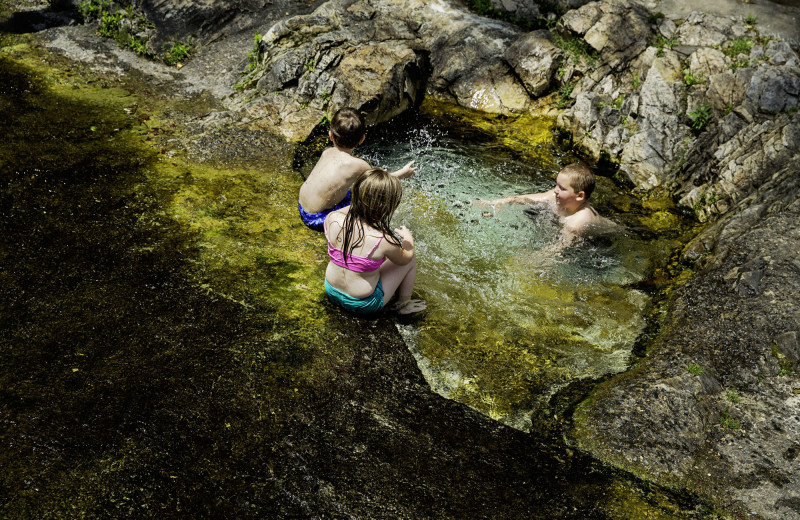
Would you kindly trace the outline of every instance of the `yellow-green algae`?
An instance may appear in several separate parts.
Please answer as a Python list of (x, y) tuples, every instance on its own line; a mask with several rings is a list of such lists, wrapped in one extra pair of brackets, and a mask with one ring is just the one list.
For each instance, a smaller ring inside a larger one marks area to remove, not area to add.
[[(294, 197), (300, 181), (283, 160), (270, 170), (200, 164), (168, 150), (158, 150), (142, 143), (170, 123), (156, 116), (164, 111), (154, 100), (135, 99), (126, 88), (103, 88), (102, 81), (75, 70), (67, 72), (40, 64), (24, 44), (2, 51), (41, 72), (40, 82), (51, 90), (45, 99), (64, 105), (64, 114), (50, 105), (32, 105), (33, 110), (48, 111), (49, 118), (63, 117), (63, 131), (85, 141), (65, 141), (75, 149), (39, 147), (4, 149), (0, 158), (7, 163), (41, 151), (37, 164), (60, 162), (66, 156), (89, 155), (93, 141), (106, 141), (119, 152), (120, 160), (137, 155), (145, 172), (133, 195), (154, 200), (155, 213), (141, 213), (142, 225), (158, 228), (176, 221), (196, 240), (196, 255), (187, 260), (197, 268), (181, 274), (196, 286), (232, 304), (229, 308), (259, 306), (267, 302), (283, 326), (264, 328), (268, 343), (309, 350), (325, 345), (331, 347), (330, 358), (354, 356), (350, 347), (335, 348), (336, 342), (347, 338), (346, 325), (331, 317), (320, 286), (325, 259), (322, 238), (297, 223)], [(88, 511), (127, 511), (128, 515), (158, 516), (160, 512), (152, 510), (165, 496), (148, 484), (155, 479), (200, 492), (197, 482), (181, 482), (189, 470), (202, 473), (201, 479), (231, 486), (215, 468), (220, 462), (215, 452), (256, 453), (258, 438), (241, 439), (243, 430), (282, 413), (281, 407), (303, 388), (299, 378), (324, 378), (327, 366), (336, 364), (322, 356), (305, 360), (317, 365), (316, 373), (305, 363), (286, 363), (282, 373), (279, 360), (264, 359), (265, 353), (244, 342), (240, 347), (226, 346), (238, 369), (247, 374), (249, 394), (243, 394), (220, 374), (215, 389), (223, 403), (228, 398), (232, 409), (247, 408), (254, 414), (213, 417), (219, 410), (187, 409), (184, 416), (171, 419), (178, 425), (190, 428), (198, 424), (231, 434), (230, 446), (216, 445), (201, 458), (191, 457), (191, 469), (172, 445), (140, 444), (142, 431), (107, 450), (104, 456), (85, 464), (59, 468), (44, 500), (38, 489), (23, 492), (28, 503), (14, 510), (25, 516), (46, 510), (49, 514), (65, 516)], [(472, 341), (477, 333), (483, 343), (498, 345), (498, 356), (510, 351), (535, 372), (553, 366), (552, 356), (528, 352), (523, 345), (512, 345), (491, 319), (479, 330), (465, 330), (444, 342)], [(673, 518), (662, 511), (664, 506), (640, 499), (637, 490), (616, 486), (607, 505), (597, 505), (612, 518)], [(558, 329), (546, 315), (533, 319), (532, 326), (543, 343), (561, 344), (576, 339)], [(574, 301), (580, 294), (528, 280), (524, 288), (536, 299)], [(480, 390), (483, 381), (462, 386), (472, 400), (491, 415), (502, 415), (505, 411), (488, 392)], [(123, 355), (108, 359), (115, 378), (123, 378), (130, 365)], [(130, 113), (132, 105), (148, 105), (152, 117), (145, 120)], [(433, 219), (446, 230), (455, 231), (446, 214), (433, 211)], [(4, 465), (7, 478), (20, 473), (17, 465)], [(140, 246), (143, 254), (155, 248), (169, 247), (169, 243)], [(476, 353), (476, 357), (496, 355), (491, 351)], [(180, 500), (170, 514), (181, 513)], [(488, 384), (502, 386), (503, 376)], [(77, 345), (75, 360), (84, 357)], [(31, 132), (20, 125), (19, 136)], [(74, 367), (72, 373), (83, 374), (83, 368)], [(160, 359), (168, 361), (170, 353), (163, 352)], [(212, 395), (199, 398), (213, 404)], [(510, 368), (509, 379), (520, 375)]]

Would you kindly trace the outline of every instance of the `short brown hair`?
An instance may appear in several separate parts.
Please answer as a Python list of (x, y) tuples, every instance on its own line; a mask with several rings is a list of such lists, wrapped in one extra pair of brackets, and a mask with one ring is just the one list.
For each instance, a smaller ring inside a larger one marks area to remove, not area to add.
[(338, 110), (334, 115), (331, 121), (330, 129), (335, 144), (344, 148), (354, 148), (358, 145), (365, 134), (366, 126), (363, 116), (356, 110), (352, 108), (346, 107)]
[(595, 188), (595, 176), (588, 166), (582, 163), (573, 163), (564, 167), (560, 172), (567, 175), (570, 182), (570, 186), (576, 193), (582, 191), (584, 192), (586, 200), (587, 198), (588, 200)]

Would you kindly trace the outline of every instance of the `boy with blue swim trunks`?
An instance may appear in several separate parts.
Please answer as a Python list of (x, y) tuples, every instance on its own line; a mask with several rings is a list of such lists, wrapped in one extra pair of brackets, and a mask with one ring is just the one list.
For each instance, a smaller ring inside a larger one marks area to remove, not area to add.
[[(349, 188), (361, 174), (372, 167), (365, 161), (352, 156), (353, 149), (364, 141), (366, 128), (363, 116), (353, 108), (343, 108), (334, 113), (329, 130), (329, 137), (334, 145), (323, 151), (320, 158), (301, 187), (299, 192), (298, 209), (301, 218), (307, 227), (317, 231), (323, 231), (323, 222), (329, 213), (350, 205), (351, 194)], [(412, 161), (399, 170), (390, 174), (400, 179), (410, 177), (416, 170)]]

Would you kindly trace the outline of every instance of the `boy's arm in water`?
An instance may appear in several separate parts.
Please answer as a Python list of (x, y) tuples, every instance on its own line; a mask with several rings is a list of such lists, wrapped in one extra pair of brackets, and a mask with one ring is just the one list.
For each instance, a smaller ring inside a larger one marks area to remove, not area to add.
[(417, 171), (417, 167), (413, 166), (415, 161), (411, 161), (400, 169), (394, 172), (390, 174), (400, 179), (402, 179), (410, 177)]
[(550, 191), (540, 193), (516, 195), (490, 200), (477, 199), (475, 203), (479, 206), (497, 206), (509, 203), (523, 204), (544, 203), (555, 203), (555, 190), (548, 190)]

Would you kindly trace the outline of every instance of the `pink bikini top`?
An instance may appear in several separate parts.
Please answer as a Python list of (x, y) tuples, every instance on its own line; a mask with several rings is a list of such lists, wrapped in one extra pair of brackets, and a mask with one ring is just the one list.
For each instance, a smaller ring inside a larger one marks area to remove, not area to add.
[[(383, 239), (383, 236), (377, 241), (375, 245), (370, 251), (367, 256), (359, 256), (350, 254), (346, 255), (340, 250), (334, 247), (327, 235), (327, 226), (325, 222), (323, 225), (326, 238), (328, 242), (328, 251), (331, 262), (336, 265), (352, 271), (361, 273), (372, 272), (378, 270), (384, 262), (386, 258), (376, 259), (368, 258), (377, 248)], [(347, 260), (345, 264), (345, 256)]]

